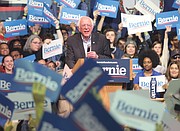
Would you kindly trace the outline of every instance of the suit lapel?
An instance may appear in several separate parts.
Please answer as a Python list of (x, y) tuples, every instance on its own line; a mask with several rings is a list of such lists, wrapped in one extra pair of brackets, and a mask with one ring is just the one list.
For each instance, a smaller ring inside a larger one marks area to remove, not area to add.
[(96, 47), (97, 43), (96, 44), (97, 41), (97, 37), (96, 39), (97, 36), (93, 33), (92, 32), (91, 41), (91, 50), (94, 51), (95, 51), (97, 46)]
[(78, 37), (79, 40), (77, 41), (81, 42), (77, 44), (77, 48), (79, 48), (80, 52), (83, 58), (84, 56), (85, 58), (85, 53), (83, 43), (81, 36), (81, 34), (79, 34), (79, 39)]

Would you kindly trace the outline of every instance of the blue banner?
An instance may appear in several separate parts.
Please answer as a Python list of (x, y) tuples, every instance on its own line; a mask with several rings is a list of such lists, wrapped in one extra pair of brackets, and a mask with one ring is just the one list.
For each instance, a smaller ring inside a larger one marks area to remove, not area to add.
[(104, 72), (103, 71), (99, 65), (94, 61), (92, 59), (88, 59), (73, 75), (68, 81), (69, 82), (66, 82), (62, 88), (61, 94), (65, 97), (73, 104), (77, 103), (92, 87), (96, 87), (97, 90), (101, 89), (107, 82), (109, 79), (110, 78), (106, 75), (108, 74)]
[(43, 15), (46, 20), (48, 20), (55, 28), (55, 24), (54, 23), (56, 19), (51, 10), (44, 2), (43, 13)]
[(180, 21), (180, 15), (178, 11), (168, 11), (170, 12), (165, 12), (157, 14), (156, 15), (156, 26), (158, 27), (155, 27), (159, 30), (160, 29), (165, 29), (166, 27), (167, 26), (176, 27), (176, 23), (177, 25)]
[(174, 8), (178, 9), (180, 6), (180, 1), (178, 0), (174, 0), (174, 2), (172, 6)]
[[(28, 61), (21, 59), (19, 59), (15, 61), (15, 71), (13, 75), (9, 76), (9, 78), (3, 76), (2, 78), (7, 82), (9, 82), (11, 83), (9, 87), (8, 85), (9, 90), (6, 89), (6, 92), (12, 92), (16, 91), (27, 92), (31, 92), (32, 90), (32, 84), (35, 82), (39, 82), (46, 86), (46, 96), (52, 100), (50, 101), (56, 101), (59, 96), (59, 95), (61, 88), (60, 81), (61, 83), (62, 76), (54, 71), (51, 70), (37, 63), (32, 63)], [(3, 74), (6, 75), (8, 74)]]
[(84, 131), (122, 131), (123, 129), (121, 125), (116, 122), (99, 102), (95, 99), (93, 95), (89, 93), (87, 93), (87, 95), (82, 99), (84, 100), (80, 101), (77, 105), (76, 104), (74, 110), (70, 116), (73, 120), (78, 126), (79, 127)]
[(177, 23), (176, 28), (178, 39), (179, 41), (180, 39), (180, 24), (178, 24)]
[(41, 16), (43, 15), (43, 11), (42, 13), (43, 9), (43, 7), (44, 3), (40, 0), (28, 0), (27, 7), (28, 5), (28, 14), (31, 12), (35, 12), (33, 13)]
[(97, 58), (96, 63), (100, 65), (105, 72), (107, 72), (108, 75), (112, 77), (110, 79), (109, 82), (112, 82), (127, 83), (130, 81), (130, 60), (128, 59), (98, 59)]
[(142, 67), (138, 64), (138, 58), (134, 58), (133, 60), (132, 58), (132, 67), (133, 73), (137, 74), (138, 73), (142, 71)]
[(8, 119), (11, 120), (13, 113), (14, 107), (14, 103), (0, 93), (0, 126), (4, 127), (4, 125)]
[(64, 5), (64, 7), (73, 8), (77, 8), (81, 1), (82, 0), (54, 0), (57, 1), (60, 5)]
[(5, 37), (8, 38), (8, 37), (21, 36), (28, 34), (27, 29), (27, 23), (26, 19), (18, 19), (20, 20), (16, 20), (4, 22), (4, 24), (6, 31)]
[(65, 24), (69, 25), (73, 22), (77, 24), (77, 23), (80, 18), (80, 17), (85, 16), (86, 16), (87, 12), (87, 11), (75, 9), (67, 8), (62, 8), (61, 14), (60, 21), (61, 24)]
[(28, 60), (30, 62), (34, 62), (34, 61), (36, 58), (34, 54), (32, 55), (30, 55), (26, 57), (21, 58), (21, 59)]
[(97, 0), (95, 6), (94, 5), (94, 10), (98, 10), (99, 11), (101, 16), (105, 16), (113, 18), (116, 18), (119, 4), (119, 1), (107, 0), (109, 1), (105, 0)]

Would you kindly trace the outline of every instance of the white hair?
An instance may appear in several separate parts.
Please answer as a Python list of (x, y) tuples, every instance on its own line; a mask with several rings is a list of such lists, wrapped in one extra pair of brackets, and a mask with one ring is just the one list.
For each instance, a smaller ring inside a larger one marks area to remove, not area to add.
[(85, 19), (89, 19), (91, 22), (92, 26), (94, 26), (94, 22), (93, 21), (90, 17), (86, 16), (81, 16), (77, 24), (78, 27), (80, 27), (80, 23), (83, 18)]

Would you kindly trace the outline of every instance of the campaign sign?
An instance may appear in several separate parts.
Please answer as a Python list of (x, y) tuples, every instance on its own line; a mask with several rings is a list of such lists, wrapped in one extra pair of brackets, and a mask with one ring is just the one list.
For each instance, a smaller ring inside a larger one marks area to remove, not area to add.
[(61, 94), (65, 97), (73, 104), (77, 103), (90, 89), (90, 88), (94, 87), (98, 90), (99, 90), (106, 84), (109, 79), (107, 73), (103, 72), (102, 68), (93, 60), (92, 59), (88, 59), (73, 75), (69, 80), (69, 81), (65, 83), (62, 87), (62, 89)]
[(59, 96), (59, 95), (61, 88), (60, 81), (61, 83), (62, 76), (54, 71), (51, 70), (37, 63), (32, 63), (22, 59), (19, 59), (15, 61), (15, 66), (14, 79), (12, 80), (13, 84), (13, 89), (17, 90), (15, 91), (31, 92), (32, 90), (32, 84), (35, 82), (39, 82), (44, 85), (46, 86), (46, 96), (52, 100), (50, 101), (56, 101)]
[(149, 91), (150, 87), (150, 82), (152, 78), (155, 78), (157, 83), (156, 88), (157, 88), (157, 92), (165, 92), (165, 89), (161, 87), (165, 84), (166, 84), (165, 80), (166, 82), (166, 79), (164, 75), (159, 75), (161, 76), (157, 76), (143, 77), (139, 77), (139, 86), (143, 89), (148, 89)]
[(69, 65), (65, 64), (62, 75), (62, 78), (61, 85), (64, 85), (70, 78), (73, 74), (71, 70), (68, 66)]
[(110, 107), (110, 113), (113, 118), (120, 124), (126, 125), (129, 127), (131, 127), (139, 130), (154, 131), (156, 130), (156, 123), (160, 123), (162, 119), (164, 112), (164, 108), (163, 104), (158, 102), (152, 101), (144, 97), (125, 91), (117, 91), (115, 94), (112, 105)]
[(160, 8), (151, 1), (149, 0), (138, 0), (138, 1), (134, 7), (138, 10), (143, 14), (146, 15), (150, 15), (152, 22), (155, 18), (155, 15), (161, 11)]
[(174, 2), (172, 6), (174, 8), (178, 9), (180, 6), (180, 0), (174, 0)]
[(60, 117), (52, 113), (52, 114), (48, 112), (44, 112), (44, 113), (42, 117), (41, 121), (37, 130), (40, 131), (83, 131), (80, 129), (78, 129), (78, 127), (70, 118), (66, 118), (66, 119)]
[(32, 55), (31, 55), (21, 58), (22, 59), (26, 60), (30, 62), (34, 62), (34, 61), (36, 58), (34, 54)]
[(142, 71), (142, 67), (138, 64), (138, 60), (139, 59), (135, 58), (133, 59), (132, 60), (132, 67), (133, 73), (137, 74), (138, 73)]
[(40, 0), (28, 0), (27, 7), (28, 5), (28, 14), (31, 12), (35, 12), (33, 13), (41, 16), (43, 15), (43, 9), (44, 3)]
[(42, 53), (43, 59), (46, 59), (53, 56), (58, 55), (63, 53), (62, 49), (63, 47), (63, 46), (60, 39), (58, 39), (51, 41), (51, 43), (50, 44), (46, 44), (46, 43), (42, 45)]
[[(87, 93), (87, 95), (76, 105), (75, 106), (74, 110), (71, 115), (70, 118), (76, 123), (78, 127), (84, 131), (123, 131), (123, 129), (121, 125), (116, 122), (99, 102), (95, 99), (93, 95), (89, 93)], [(118, 115), (117, 113), (116, 115)]]
[(8, 38), (8, 37), (21, 36), (28, 34), (27, 31), (27, 24), (26, 19), (18, 19), (20, 20), (16, 20), (4, 22), (4, 26), (6, 30), (6, 32), (5, 37)]
[[(10, 93), (7, 95), (7, 99), (8, 97), (14, 104), (14, 112), (12, 118), (12, 120), (21, 120), (23, 119), (28, 120), (29, 118), (29, 114), (31, 114), (34, 119), (36, 115), (35, 111), (36, 112), (35, 106), (36, 106), (33, 98), (32, 93), (22, 92), (16, 92), (14, 93)], [(49, 98), (45, 98), (44, 103), (44, 105), (43, 106), (45, 111), (51, 112), (51, 102)]]
[(149, 15), (135, 16), (137, 15), (130, 17), (127, 18), (127, 24), (128, 34), (135, 34), (139, 32), (143, 32), (152, 31), (152, 25), (150, 16)]
[(80, 18), (80, 17), (85, 16), (86, 16), (87, 12), (88, 11), (75, 9), (67, 8), (62, 8), (61, 14), (60, 21), (61, 24), (65, 24), (69, 25), (73, 22), (77, 24), (77, 23)]
[(179, 41), (180, 39), (180, 24), (178, 24), (177, 23), (176, 28), (178, 39)]
[(107, 0), (109, 1), (105, 0), (97, 0), (95, 6), (94, 5), (94, 10), (98, 10), (99, 11), (101, 16), (105, 16), (113, 18), (116, 18), (119, 4), (119, 1)]
[(166, 27), (167, 26), (176, 27), (176, 24), (179, 24), (180, 20), (180, 15), (178, 11), (167, 11), (169, 12), (165, 12), (157, 14), (156, 15), (156, 25), (157, 27), (155, 28), (160, 29), (165, 29)]
[(51, 7), (52, 3), (52, 0), (39, 0), (39, 2), (43, 2), (49, 7)]
[(48, 20), (55, 28), (55, 23), (54, 23), (56, 19), (51, 10), (44, 2), (43, 11), (43, 15), (46, 20)]
[(44, 16), (36, 14), (32, 11), (30, 13), (29, 11), (27, 18), (28, 22), (28, 26), (34, 26), (34, 24), (38, 24), (42, 25), (43, 28), (49, 28), (50, 26), (50, 25), (49, 21), (44, 18)]
[(13, 113), (14, 107), (14, 103), (0, 93), (0, 126), (4, 127), (4, 125), (9, 118), (11, 120)]
[(64, 5), (64, 7), (71, 8), (77, 8), (81, 1), (82, 0), (56, 0), (60, 5)]
[(127, 27), (127, 19), (130, 17), (136, 16), (136, 20), (137, 19), (139, 19), (137, 17), (140, 16), (141, 18), (141, 15), (135, 15), (129, 14), (121, 13), (121, 21), (123, 25), (123, 27)]
[(2, 62), (3, 56), (0, 56), (0, 64), (2, 64)]
[(96, 62), (98, 64), (101, 66), (104, 72), (108, 72), (106, 73), (111, 77), (108, 82), (113, 82), (128, 83), (130, 79), (130, 60), (128, 59), (97, 59)]

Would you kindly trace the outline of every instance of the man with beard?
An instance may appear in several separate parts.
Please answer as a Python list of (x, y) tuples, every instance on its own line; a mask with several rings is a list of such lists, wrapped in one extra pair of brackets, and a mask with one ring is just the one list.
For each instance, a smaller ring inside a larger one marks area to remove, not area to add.
[(138, 63), (143, 69), (142, 71), (136, 74), (136, 77), (135, 77), (133, 82), (134, 86), (134, 90), (138, 90), (143, 88), (139, 86), (139, 77), (143, 77), (156, 76), (161, 75), (161, 74), (157, 72), (152, 68), (154, 68), (158, 65), (160, 61), (158, 56), (156, 52), (152, 50), (145, 50), (141, 52), (138, 57)]

